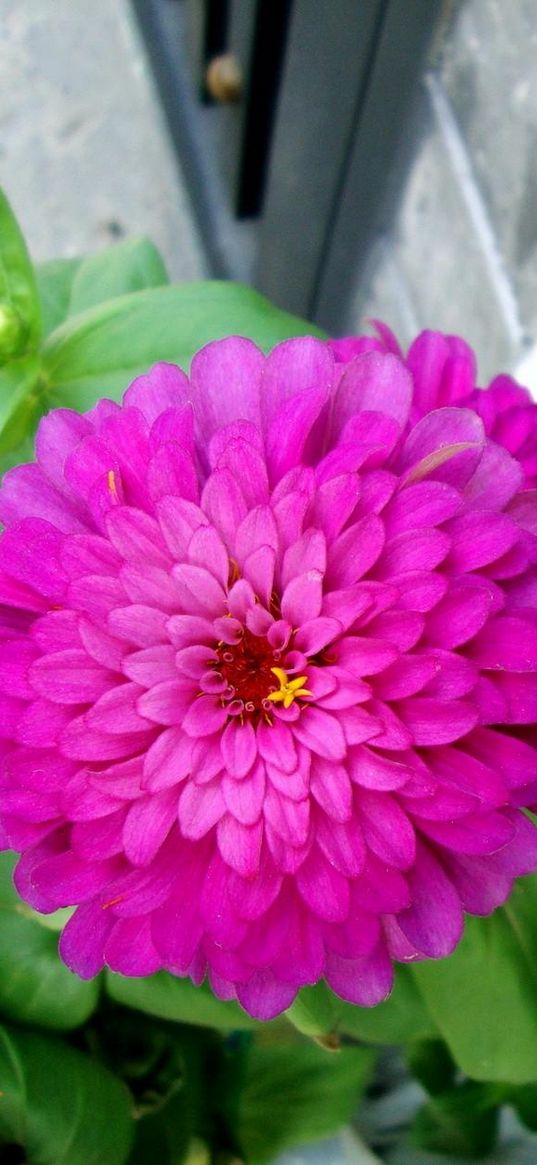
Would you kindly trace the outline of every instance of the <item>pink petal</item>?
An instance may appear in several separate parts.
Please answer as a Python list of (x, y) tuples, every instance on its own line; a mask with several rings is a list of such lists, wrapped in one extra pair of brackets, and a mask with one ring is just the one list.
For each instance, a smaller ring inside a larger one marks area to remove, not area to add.
[(311, 431), (329, 398), (329, 387), (321, 385), (296, 394), (282, 405), (265, 430), (266, 460), (272, 484), (276, 483), (292, 468), (301, 462), (305, 446)]
[(330, 864), (318, 848), (314, 848), (298, 870), (296, 877), (296, 883), (302, 897), (309, 907), (321, 918), (329, 922), (341, 922), (347, 917), (349, 906), (349, 888), (347, 879)]
[(121, 639), (125, 639), (134, 645), (141, 647), (151, 647), (158, 643), (164, 643), (167, 638), (166, 634), (167, 618), (165, 612), (143, 604), (134, 604), (130, 606), (123, 606), (111, 611), (108, 618), (108, 624), (110, 631)]
[(39, 694), (55, 703), (66, 704), (81, 704), (93, 701), (107, 692), (116, 681), (112, 673), (106, 671), (83, 651), (77, 649), (48, 654), (35, 661), (28, 672), (33, 689)]
[(170, 363), (161, 362), (155, 364), (148, 373), (137, 378), (133, 381), (125, 394), (124, 401), (125, 406), (138, 408), (151, 424), (162, 413), (169, 408), (181, 406), (190, 397), (190, 387), (187, 378), (180, 368)]
[(232, 814), (228, 813), (218, 822), (217, 835), (219, 851), (224, 861), (239, 874), (244, 877), (252, 877), (258, 872), (263, 836), (263, 827), (262, 822), (250, 825), (243, 824), (239, 821)]
[(191, 681), (167, 680), (155, 685), (147, 691), (139, 692), (136, 702), (136, 711), (139, 716), (160, 725), (182, 725), (189, 735), (195, 735), (185, 727), (187, 721), (191, 724), (197, 714), (193, 711), (201, 701), (195, 701), (195, 690)]
[(339, 720), (330, 714), (312, 706), (302, 709), (300, 717), (294, 725), (293, 730), (295, 736), (299, 741), (318, 755), (331, 760), (340, 760), (345, 756), (346, 746), (344, 735)]
[(329, 762), (319, 757), (315, 757), (311, 772), (311, 793), (317, 802), (333, 821), (343, 822), (350, 819), (352, 811), (352, 788), (346, 766)]
[(123, 842), (127, 858), (134, 866), (144, 866), (152, 862), (174, 823), (177, 815), (177, 792), (173, 789), (167, 789), (159, 793), (151, 793), (136, 800), (129, 809), (123, 829)]
[(91, 979), (102, 970), (104, 963), (104, 952), (106, 941), (114, 924), (114, 917), (103, 910), (99, 902), (91, 901), (79, 907), (68, 921), (60, 937), (59, 952), (64, 963), (82, 979)]
[(260, 817), (265, 794), (265, 766), (259, 762), (243, 779), (237, 780), (224, 773), (222, 784), (222, 789), (227, 809), (241, 824), (248, 825), (254, 824)]
[[(383, 524), (376, 515), (369, 515), (347, 528), (331, 545), (326, 581), (329, 589), (339, 589), (351, 586), (366, 574), (378, 559), (383, 547), (385, 537)], [(333, 614), (325, 609), (322, 613)]]
[(195, 404), (196, 420), (205, 443), (220, 428), (236, 420), (249, 420), (258, 426), (260, 418), (259, 384), (265, 363), (263, 355), (250, 340), (238, 337), (229, 338), (208, 344), (194, 356), (191, 368), (191, 378)]
[(287, 586), (284, 591), (281, 602), (281, 615), (294, 627), (300, 628), (303, 623), (309, 622), (319, 616), (322, 605), (322, 574), (316, 570), (310, 570), (306, 573), (296, 576)]
[(199, 786), (190, 780), (184, 788), (179, 801), (178, 814), (179, 824), (184, 837), (197, 840), (203, 837), (226, 813), (226, 808), (220, 782), (216, 780), (211, 783)]
[(362, 354), (354, 358), (347, 367), (341, 380), (334, 398), (333, 409), (334, 432), (339, 433), (349, 419), (355, 414), (364, 411), (380, 412), (394, 418), (402, 428), (408, 419), (412, 397), (412, 381), (401, 360), (391, 354), (370, 351)]
[(359, 794), (359, 814), (366, 844), (381, 860), (400, 869), (405, 870), (412, 866), (415, 858), (415, 833), (406, 814), (393, 797), (387, 792), (378, 793), (361, 787)]
[(144, 690), (137, 684), (126, 682), (115, 686), (100, 697), (86, 715), (86, 721), (89, 727), (97, 732), (115, 735), (120, 734), (144, 732), (152, 728), (152, 723), (138, 712), (138, 700)]
[(476, 512), (473, 511), (453, 519), (449, 524), (448, 529), (453, 544), (446, 564), (453, 573), (465, 573), (478, 569), (495, 561), (513, 547), (519, 538), (519, 530), (509, 518), (502, 514)]
[(412, 906), (398, 915), (398, 924), (409, 941), (424, 955), (434, 958), (444, 957), (450, 954), (460, 939), (463, 927), (463, 916), (459, 897), (440, 864), (425, 846), (421, 846), (415, 867), (408, 875), (412, 899)]
[(328, 954), (326, 965), (326, 978), (332, 990), (343, 999), (358, 1006), (371, 1007), (384, 1001), (391, 991), (393, 980), (393, 968), (385, 947), (383, 943), (371, 954), (358, 959), (344, 959), (334, 954)]
[(181, 728), (172, 727), (162, 731), (146, 753), (143, 762), (143, 787), (150, 792), (156, 792), (179, 784), (192, 771), (192, 759), (193, 743), (191, 739), (185, 735)]
[(397, 708), (402, 719), (412, 734), (414, 745), (436, 745), (447, 744), (465, 735), (475, 727), (478, 719), (477, 711), (471, 704), (453, 700), (445, 702), (426, 697), (422, 698), (410, 698), (399, 701)]
[(227, 725), (222, 735), (221, 742), (221, 750), (224, 764), (229, 774), (238, 780), (245, 776), (251, 768), (257, 756), (257, 747), (255, 731), (252, 725), (249, 721), (239, 724), (232, 720)]
[(392, 537), (409, 530), (434, 527), (452, 517), (461, 509), (462, 501), (460, 493), (446, 483), (426, 480), (403, 488), (391, 499), (384, 513), (388, 536)]

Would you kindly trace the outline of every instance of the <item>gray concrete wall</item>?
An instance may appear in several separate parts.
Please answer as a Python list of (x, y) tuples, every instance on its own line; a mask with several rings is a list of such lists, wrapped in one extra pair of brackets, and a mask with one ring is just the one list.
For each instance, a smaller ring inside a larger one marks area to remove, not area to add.
[[(375, 314), (390, 321), (404, 341), (424, 326), (463, 333), (477, 349), (482, 380), (501, 368), (515, 368), (537, 341), (537, 0), (464, 0), (451, 8), (434, 65), (424, 79), (414, 128), (418, 143), (391, 231), (372, 248), (366, 276), (355, 294), (351, 312), (354, 323)], [(537, 390), (536, 359), (526, 360), (527, 375)]]
[(200, 278), (204, 272), (204, 260), (184, 181), (169, 144), (159, 104), (128, 0), (0, 0), (0, 179), (18, 215), (36, 260), (92, 252), (125, 235), (140, 234), (149, 236), (161, 250), (171, 275), (177, 279)]

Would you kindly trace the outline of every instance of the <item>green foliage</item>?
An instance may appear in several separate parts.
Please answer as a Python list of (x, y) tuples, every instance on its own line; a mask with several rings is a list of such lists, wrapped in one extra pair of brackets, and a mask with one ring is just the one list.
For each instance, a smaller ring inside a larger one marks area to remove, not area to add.
[(133, 1132), (130, 1095), (123, 1084), (100, 1063), (57, 1039), (5, 1026), (0, 1029), (0, 1077), (2, 1084), (0, 1103), (0, 1142), (17, 1144), (24, 1147), (28, 1161), (35, 1165), (124, 1165), (128, 1156)]
[(78, 314), (107, 300), (130, 293), (167, 284), (168, 278), (163, 261), (158, 251), (149, 240), (142, 238), (131, 238), (120, 242), (82, 261), (75, 272), (71, 287), (68, 314), (72, 316)]
[(427, 1039), (418, 1041), (410, 1045), (408, 1056), (408, 1065), (411, 1073), (432, 1096), (444, 1092), (454, 1084), (456, 1073), (456, 1066), (444, 1042), (438, 1039)]
[(245, 1059), (237, 1116), (237, 1135), (249, 1165), (263, 1165), (284, 1148), (318, 1139), (335, 1131), (350, 1119), (373, 1068), (374, 1055), (370, 1049), (355, 1047), (329, 1053), (313, 1044), (301, 1043), (271, 1046), (252, 1045)]
[(437, 1032), (437, 1028), (407, 967), (399, 966), (396, 971), (394, 986), (389, 998), (384, 1002), (372, 1008), (362, 1008), (346, 1003), (338, 997), (322, 982), (312, 987), (303, 988), (286, 1014), (289, 1021), (302, 1033), (316, 1037), (349, 1036), (375, 1044), (398, 1044), (434, 1036)]
[(34, 272), (22, 234), (5, 194), (0, 190), (0, 365), (36, 349), (41, 335), (41, 322), (39, 300)]
[(418, 1113), (413, 1123), (410, 1138), (411, 1143), (428, 1151), (454, 1156), (479, 1158), (488, 1154), (494, 1146), (497, 1133), (499, 1111), (486, 1086), (468, 1081), (458, 1086), (434, 1096)]
[(424, 962), (414, 967), (413, 973), (426, 1005), (457, 1064), (469, 1076), (476, 1080), (524, 1083), (537, 1080), (537, 875), (520, 880), (507, 903), (488, 918), (467, 918), (464, 939), (449, 959)]
[(261, 1026), (234, 1002), (224, 1002), (216, 998), (207, 986), (196, 987), (189, 979), (179, 979), (165, 972), (160, 972), (143, 979), (126, 978), (111, 972), (106, 972), (106, 985), (108, 993), (117, 1002), (163, 1019), (203, 1026), (212, 1027), (224, 1032), (255, 1029)]
[(83, 410), (89, 408), (102, 395), (119, 399), (129, 382), (158, 361), (173, 362), (188, 370), (192, 356), (199, 348), (211, 340), (237, 333), (248, 336), (265, 349), (269, 349), (281, 339), (314, 331), (311, 326), (279, 310), (252, 289), (240, 285), (213, 281), (155, 287), (113, 299), (69, 319), (47, 338), (43, 351), (50, 403)]
[(0, 856), (0, 1014), (23, 1023), (60, 1030), (72, 1029), (85, 1022), (97, 1006), (99, 994), (99, 980), (85, 982), (70, 972), (60, 960), (57, 951), (58, 935), (47, 916), (40, 916), (19, 900), (11, 882), (12, 856), (3, 852)]
[(49, 260), (37, 265), (35, 274), (40, 302), (43, 328), (43, 333), (45, 337), (57, 328), (67, 318), (70, 309), (71, 293), (73, 283), (76, 273), (85, 260), (78, 258), (66, 258)]

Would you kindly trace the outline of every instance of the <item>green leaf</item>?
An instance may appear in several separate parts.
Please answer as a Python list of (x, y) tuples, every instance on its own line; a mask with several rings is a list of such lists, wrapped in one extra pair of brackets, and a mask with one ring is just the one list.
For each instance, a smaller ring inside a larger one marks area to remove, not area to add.
[(18, 898), (11, 881), (11, 873), (14, 862), (12, 855), (4, 853), (0, 855), (0, 1013), (9, 1018), (21, 1022), (59, 1030), (72, 1029), (84, 1023), (97, 1006), (100, 987), (98, 980), (83, 981), (69, 971), (59, 958), (57, 949), (59, 920), (53, 916), (40, 916)]
[(72, 285), (77, 272), (83, 262), (82, 258), (66, 258), (47, 261), (37, 265), (35, 273), (41, 306), (44, 336), (46, 337), (66, 319), (69, 313)]
[(457, 1068), (444, 1042), (437, 1039), (416, 1040), (410, 1047), (407, 1058), (408, 1066), (411, 1073), (421, 1084), (423, 1088), (433, 1096), (449, 1089), (454, 1084)]
[(431, 1014), (457, 1063), (466, 1074), (476, 1080), (524, 1083), (537, 1080), (537, 875), (520, 880), (506, 905), (487, 918), (469, 918), (461, 944), (448, 959), (414, 965), (413, 975)]
[(164, 263), (156, 247), (146, 238), (130, 238), (82, 261), (75, 275), (71, 289), (69, 315), (75, 315), (107, 300), (130, 293), (167, 284), (168, 278)]
[(219, 1001), (205, 984), (198, 988), (188, 979), (177, 978), (165, 972), (159, 972), (146, 978), (136, 979), (127, 978), (111, 972), (106, 972), (106, 990), (115, 1001), (130, 1007), (164, 1019), (215, 1028), (221, 1031), (257, 1028), (261, 1026), (235, 1003)]
[(211, 340), (234, 334), (249, 336), (265, 350), (293, 335), (320, 334), (318, 329), (276, 308), (255, 291), (241, 285), (222, 282), (171, 285), (138, 292), (112, 300), (67, 321), (48, 338), (44, 350), (44, 360), (48, 378), (50, 398), (54, 404), (84, 410), (92, 407), (97, 399), (108, 395), (118, 400), (131, 380), (158, 361), (174, 362), (187, 369), (195, 351)]
[(40, 305), (34, 272), (22, 234), (6, 196), (0, 188), (0, 364), (37, 347), (41, 333)]
[(133, 1130), (130, 1096), (122, 1083), (101, 1064), (56, 1039), (7, 1027), (0, 1028), (0, 1074), (2, 1093), (0, 1099), (0, 1142), (21, 1144), (31, 1165), (124, 1165), (129, 1153)]
[(392, 992), (386, 1001), (372, 1008), (359, 1007), (346, 1003), (331, 992), (324, 982), (302, 989), (291, 1007), (286, 1013), (288, 1020), (303, 1034), (318, 1037), (348, 1035), (376, 1044), (398, 1044), (437, 1035), (437, 1029), (407, 968), (401, 965), (396, 971), (395, 982)]
[(375, 1056), (370, 1048), (346, 1048), (334, 1053), (327, 1052), (310, 1042), (276, 1046), (252, 1046), (245, 1058), (242, 1083), (238, 1099), (237, 1136), (249, 1165), (263, 1165), (283, 1149), (293, 1145), (314, 1141), (336, 1131), (352, 1117), (373, 1067)]
[(521, 1121), (529, 1128), (533, 1131), (537, 1132), (537, 1084), (528, 1084), (507, 1091), (503, 1099), (512, 1105), (515, 1109)]
[(39, 358), (33, 353), (14, 360), (0, 368), (0, 457), (15, 450), (35, 428), (37, 421), (43, 410), (42, 393), (42, 385), (40, 381), (41, 364)]
[(494, 1146), (498, 1127), (498, 1109), (491, 1106), (488, 1090), (484, 1086), (471, 1082), (466, 1082), (459, 1086), (438, 1095), (421, 1109), (415, 1117), (410, 1134), (411, 1144), (432, 1152), (464, 1157), (481, 1157), (489, 1153)]

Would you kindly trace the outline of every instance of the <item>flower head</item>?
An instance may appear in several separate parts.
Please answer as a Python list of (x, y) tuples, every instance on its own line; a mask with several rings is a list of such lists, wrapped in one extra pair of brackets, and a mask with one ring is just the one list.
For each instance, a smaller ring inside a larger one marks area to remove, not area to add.
[(336, 993), (359, 1004), (373, 1005), (390, 992), (393, 961), (448, 955), (461, 937), (464, 911), (487, 914), (506, 898), (515, 875), (537, 868), (536, 833), (521, 808), (536, 801), (537, 626), (536, 507), (517, 448), (490, 440), (482, 419), (488, 407), (467, 382), (467, 348), (443, 337), (452, 372), (440, 374), (422, 338), (404, 361), (386, 332), (337, 360), (329, 345), (309, 338), (285, 342), (265, 357), (246, 339), (215, 341), (195, 356), (189, 380), (178, 368), (160, 364), (128, 388), (122, 406), (104, 400), (85, 416), (57, 409), (40, 422), (35, 463), (8, 472), (0, 494), (0, 603), (1, 822), (4, 844), (22, 852), (15, 877), (19, 891), (38, 911), (77, 905), (60, 941), (63, 959), (81, 975), (92, 976), (104, 963), (124, 974), (145, 975), (162, 967), (200, 982), (207, 973), (214, 991), (266, 1019), (289, 1006), (299, 988), (324, 976)]

